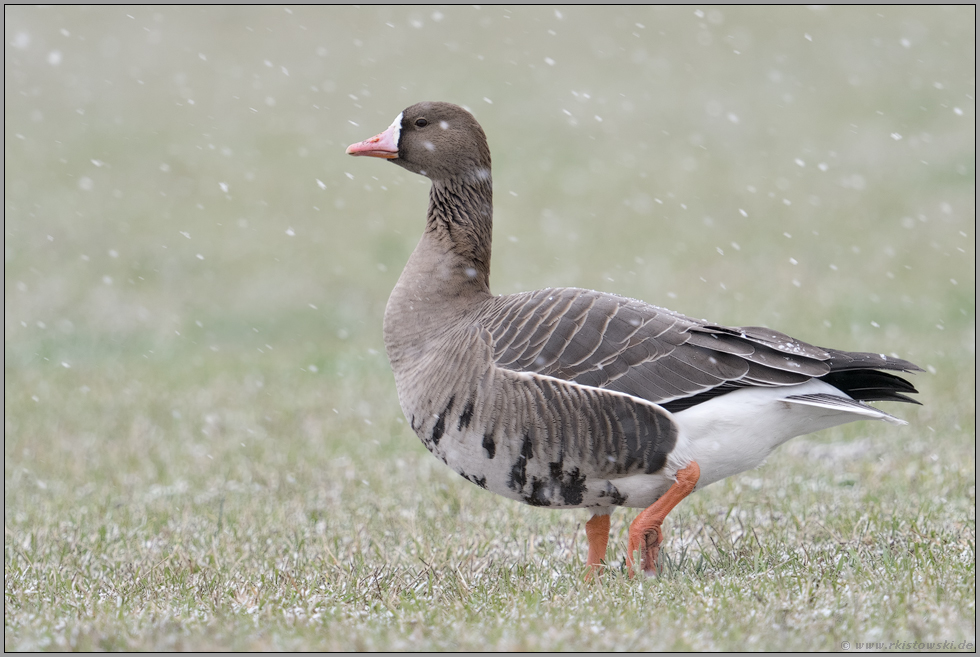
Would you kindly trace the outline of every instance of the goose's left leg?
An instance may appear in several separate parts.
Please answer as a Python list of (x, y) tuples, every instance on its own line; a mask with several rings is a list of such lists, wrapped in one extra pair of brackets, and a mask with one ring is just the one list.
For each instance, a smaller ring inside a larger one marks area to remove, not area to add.
[(664, 519), (675, 506), (692, 492), (700, 477), (700, 469), (696, 461), (691, 461), (688, 465), (677, 472), (675, 483), (669, 488), (667, 492), (652, 505), (640, 513), (630, 526), (627, 559), (627, 569), (631, 576), (633, 572), (633, 552), (639, 548), (642, 552), (642, 569), (647, 575), (656, 574), (657, 559), (663, 538), (661, 526)]
[(610, 525), (610, 514), (595, 514), (586, 524), (586, 532), (589, 543), (589, 549), (587, 561), (588, 570), (586, 576), (587, 580), (592, 580), (593, 576), (598, 576), (602, 561), (606, 554)]

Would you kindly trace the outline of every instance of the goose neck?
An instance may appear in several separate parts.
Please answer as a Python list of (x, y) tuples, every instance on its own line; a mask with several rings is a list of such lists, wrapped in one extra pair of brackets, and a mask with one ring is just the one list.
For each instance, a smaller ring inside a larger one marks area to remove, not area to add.
[(493, 203), (492, 196), (492, 183), (488, 169), (481, 174), (444, 180), (434, 180), (431, 189), (425, 237), (438, 241), (449, 254), (461, 276), (481, 289), (489, 292), (489, 276), (491, 252)]

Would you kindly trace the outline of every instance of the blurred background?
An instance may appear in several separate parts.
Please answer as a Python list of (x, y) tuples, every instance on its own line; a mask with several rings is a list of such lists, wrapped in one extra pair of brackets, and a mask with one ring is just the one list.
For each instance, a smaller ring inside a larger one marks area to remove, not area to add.
[[(150, 500), (186, 491), (230, 490), (231, 482), (272, 482), (310, 470), (351, 481), (353, 463), (424, 453), (401, 418), (382, 343), (381, 324), (386, 298), (424, 226), (428, 181), (382, 161), (349, 158), (344, 147), (382, 131), (404, 107), (422, 100), (446, 100), (467, 106), (486, 129), (493, 154), (496, 210), (492, 290), (499, 294), (554, 285), (581, 286), (616, 292), (728, 325), (767, 325), (818, 345), (900, 354), (929, 370), (915, 379), (926, 407), (889, 409), (913, 421), (912, 434), (930, 442), (926, 429), (972, 422), (975, 350), (975, 7), (655, 8), (9, 7), (5, 7), (5, 271), (5, 518), (9, 526), (28, 525), (29, 509), (89, 495)], [(310, 475), (327, 503), (347, 493)]]

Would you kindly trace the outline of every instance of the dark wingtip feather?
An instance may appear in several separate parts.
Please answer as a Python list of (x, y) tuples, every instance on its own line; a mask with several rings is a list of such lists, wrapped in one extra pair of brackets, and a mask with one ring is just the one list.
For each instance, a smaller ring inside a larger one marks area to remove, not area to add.
[(854, 367), (833, 371), (819, 379), (841, 390), (856, 400), (865, 401), (896, 401), (917, 404), (921, 404), (901, 393), (918, 394), (916, 388), (905, 379), (893, 374), (873, 369), (858, 369)]

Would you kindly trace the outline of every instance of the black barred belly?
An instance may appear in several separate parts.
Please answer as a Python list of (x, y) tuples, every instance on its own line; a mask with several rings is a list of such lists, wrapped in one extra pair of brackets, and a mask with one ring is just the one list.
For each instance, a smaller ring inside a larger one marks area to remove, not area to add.
[[(640, 499), (630, 500), (631, 495), (647, 497), (645, 478), (660, 473), (677, 438), (676, 428), (669, 416), (656, 409), (630, 403), (626, 397), (613, 399), (606, 414), (584, 414), (569, 422), (569, 416), (556, 411), (561, 405), (546, 402), (558, 392), (544, 381), (541, 412), (550, 415), (550, 421), (540, 421), (530, 413), (524, 413), (522, 419), (514, 414), (494, 413), (492, 405), (484, 404), (484, 413), (476, 408), (475, 395), (458, 397), (451, 393), (442, 403), (429, 401), (420, 407), (439, 408), (436, 413), (419, 410), (408, 415), (412, 426), (426, 447), (438, 458), (470, 482), (500, 495), (535, 506), (557, 508), (638, 506)], [(621, 436), (618, 440), (612, 434), (615, 430)]]
[(415, 418), (411, 418), (414, 429), (430, 452), (467, 480), (489, 491), (533, 506), (556, 508), (600, 508), (628, 505), (628, 495), (620, 491), (613, 482), (603, 478), (589, 478), (578, 466), (568, 463), (565, 459), (551, 460), (537, 458), (531, 437), (525, 436), (509, 445), (498, 445), (492, 433), (473, 430), (465, 424), (472, 411), (463, 410), (459, 419), (447, 428), (446, 418), (453, 416), (447, 413), (416, 426)]

